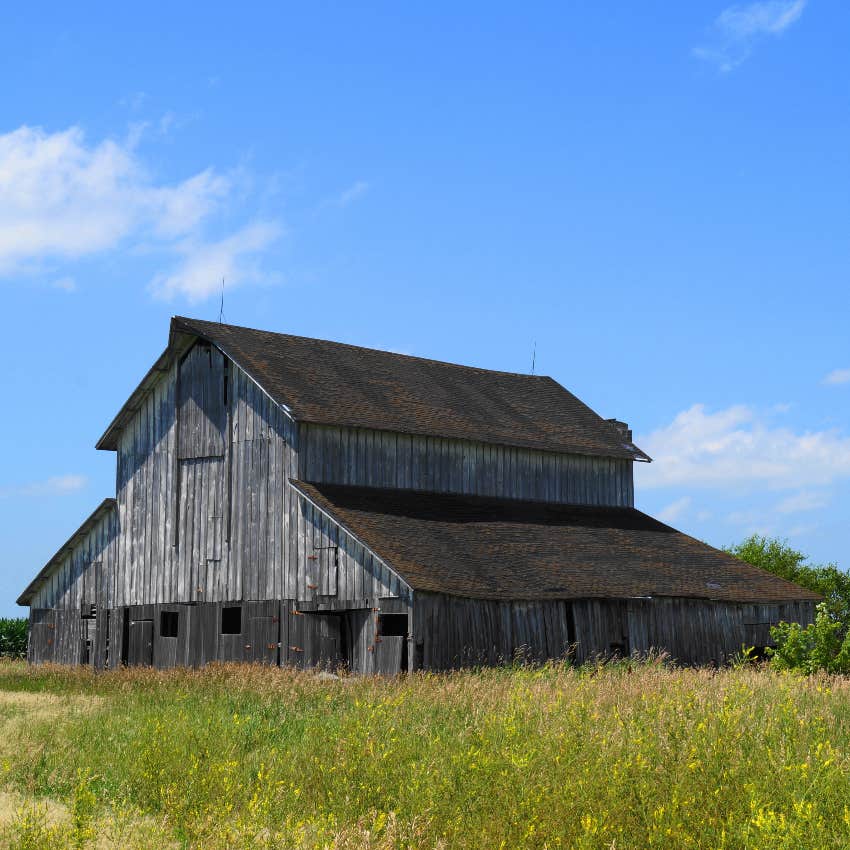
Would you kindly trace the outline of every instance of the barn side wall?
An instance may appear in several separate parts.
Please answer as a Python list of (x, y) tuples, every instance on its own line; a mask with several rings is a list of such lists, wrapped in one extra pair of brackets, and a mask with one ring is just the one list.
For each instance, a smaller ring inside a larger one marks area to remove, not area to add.
[(305, 481), (456, 493), (563, 503), (626, 506), (634, 506), (632, 460), (545, 452), (462, 440), (415, 436), (391, 432), (301, 423), (300, 430), (299, 476)]
[(807, 624), (814, 619), (814, 603), (748, 604), (679, 598), (510, 601), (479, 600), (416, 592), (413, 604), (413, 639), (416, 655), (424, 668), (439, 670), (478, 665), (496, 665), (516, 659), (539, 661), (570, 656), (580, 663), (601, 656), (663, 651), (682, 664), (724, 664), (745, 646), (768, 646), (770, 626), (784, 620)]
[(74, 540), (65, 557), (55, 567), (45, 581), (33, 595), (30, 606), (30, 635), (28, 657), (31, 662), (88, 663), (102, 666), (106, 651), (106, 637), (105, 624), (106, 612), (113, 603), (118, 531), (117, 513), (107, 510), (85, 534)]

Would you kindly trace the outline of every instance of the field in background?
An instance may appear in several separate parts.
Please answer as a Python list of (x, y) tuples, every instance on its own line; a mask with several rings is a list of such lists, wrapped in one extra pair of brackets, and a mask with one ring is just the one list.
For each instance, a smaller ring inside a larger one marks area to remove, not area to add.
[(0, 663), (0, 846), (13, 848), (114, 847), (502, 848), (847, 848), (850, 839), (850, 679), (796, 677), (753, 668), (723, 671), (669, 669), (655, 663), (577, 670), (557, 665), (383, 680), (346, 678), (331, 681), (309, 674), (254, 667), (217, 667), (198, 672), (133, 670), (104, 674), (57, 668), (27, 669), (21, 662)]

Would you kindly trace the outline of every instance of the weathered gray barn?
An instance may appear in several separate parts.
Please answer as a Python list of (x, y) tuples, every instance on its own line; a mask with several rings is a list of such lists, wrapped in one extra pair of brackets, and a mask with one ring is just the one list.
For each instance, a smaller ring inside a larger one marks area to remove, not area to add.
[(571, 649), (578, 660), (602, 654), (664, 649), (684, 663), (721, 663), (743, 645), (766, 645), (770, 624), (783, 620), (811, 621), (817, 596), (679, 533), (633, 508), (633, 463), (650, 460), (635, 446), (625, 424), (601, 418), (551, 378), (483, 370), (339, 344), (177, 317), (172, 322), (168, 345), (96, 444), (117, 454), (117, 495), (104, 501), (34, 578), (17, 602), (30, 607), (30, 660), (112, 667), (124, 664), (166, 666), (242, 660), (302, 666), (343, 664), (364, 673), (498, 663), (518, 655), (533, 659), (561, 657)]

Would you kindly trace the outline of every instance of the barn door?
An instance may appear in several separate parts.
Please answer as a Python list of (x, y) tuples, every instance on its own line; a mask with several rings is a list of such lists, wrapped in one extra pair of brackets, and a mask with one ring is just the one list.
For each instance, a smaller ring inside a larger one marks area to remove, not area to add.
[(247, 640), (245, 644), (245, 660), (253, 662), (278, 666), (279, 662), (280, 644), (280, 627), (279, 604), (275, 602), (264, 603), (247, 603), (248, 616)]
[(28, 651), (28, 660), (32, 663), (50, 662), (54, 660), (54, 651), (56, 634), (55, 619), (55, 613), (48, 609), (32, 609), (31, 614), (31, 620)]
[(129, 647), (128, 660), (130, 665), (139, 666), (153, 666), (153, 620), (149, 619), (131, 621), (129, 631)]
[(289, 662), (299, 667), (322, 667), (333, 670), (346, 663), (342, 624), (342, 615), (307, 612), (292, 615), (290, 622), (289, 644)]

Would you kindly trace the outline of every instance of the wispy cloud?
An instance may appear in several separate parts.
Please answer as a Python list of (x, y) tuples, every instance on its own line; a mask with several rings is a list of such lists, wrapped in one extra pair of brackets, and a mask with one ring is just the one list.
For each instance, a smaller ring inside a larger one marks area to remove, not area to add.
[(757, 489), (783, 489), (826, 485), (838, 479), (850, 477), (850, 437), (836, 430), (808, 431), (799, 433), (788, 427), (777, 426), (749, 407), (740, 405), (709, 413), (703, 404), (696, 404), (675, 416), (672, 422), (638, 439), (638, 443), (655, 461), (651, 464), (641, 466), (637, 473), (640, 477), (640, 486), (651, 488), (673, 487), (704, 488), (742, 492)]
[(826, 507), (830, 501), (827, 493), (804, 490), (786, 498), (779, 502), (773, 509), (780, 514), (793, 514), (810, 511), (819, 510)]
[(248, 282), (255, 281), (263, 277), (253, 260), (282, 234), (280, 226), (273, 222), (256, 222), (217, 242), (197, 243), (189, 241), (180, 246), (178, 250), (184, 255), (183, 261), (170, 273), (158, 276), (152, 283), (152, 290), (157, 297), (171, 301), (178, 293), (184, 296), (191, 302), (196, 302), (220, 291), (223, 282), (227, 288)]
[[(138, 133), (123, 141), (109, 139), (90, 144), (78, 126), (54, 133), (25, 126), (0, 136), (0, 276), (36, 269), (43, 265), (99, 255), (117, 248), (144, 245), (147, 249), (181, 258), (182, 268), (203, 269), (214, 252), (221, 258), (230, 245), (230, 262), (213, 264), (212, 271), (224, 269), (231, 284), (258, 275), (255, 264), (250, 273), (238, 265), (239, 259), (270, 245), (275, 222), (248, 222), (231, 235), (212, 240), (207, 235), (211, 221), (236, 191), (233, 175), (221, 174), (210, 168), (177, 182), (158, 182), (151, 176), (137, 149)], [(169, 292), (195, 299), (220, 288), (221, 274), (204, 289), (194, 282), (184, 288), (179, 282), (191, 278), (177, 273), (167, 276)], [(264, 245), (258, 245), (256, 233), (265, 233)], [(238, 247), (247, 240), (248, 247), (241, 251)]]
[(63, 276), (53, 281), (50, 285), (54, 288), (71, 294), (77, 290), (77, 286), (73, 277), (69, 276)]
[(43, 481), (31, 482), (27, 484), (0, 488), (0, 498), (21, 497), (58, 496), (73, 494), (82, 489), (89, 483), (86, 476), (75, 474), (67, 474), (49, 478)]
[(357, 180), (350, 186), (335, 196), (324, 200), (319, 206), (318, 209), (329, 207), (345, 208), (367, 193), (370, 187), (369, 183), (363, 180)]
[(657, 516), (663, 522), (670, 523), (675, 521), (682, 516), (685, 511), (690, 507), (692, 499), (688, 496), (684, 496), (672, 502), (658, 512)]
[(850, 383), (850, 368), (834, 369), (822, 379), (822, 383), (828, 385), (840, 385)]
[(709, 39), (706, 44), (693, 48), (693, 55), (716, 66), (721, 72), (728, 73), (744, 62), (751, 54), (759, 42), (767, 38), (780, 36), (801, 17), (807, 0), (766, 0), (762, 2), (731, 6), (722, 11), (712, 25)]

